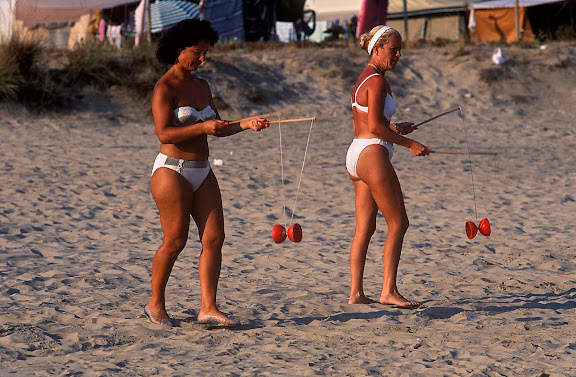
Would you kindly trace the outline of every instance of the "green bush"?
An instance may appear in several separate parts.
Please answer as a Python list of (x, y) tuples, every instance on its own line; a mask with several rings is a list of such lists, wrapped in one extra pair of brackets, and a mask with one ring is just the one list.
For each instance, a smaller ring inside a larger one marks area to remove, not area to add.
[(4, 49), (0, 48), (0, 99), (17, 99), (19, 91), (24, 82), (24, 77), (19, 73), (17, 65), (12, 59), (5, 55)]
[(149, 101), (156, 80), (163, 74), (166, 68), (156, 61), (153, 46), (144, 45), (136, 48), (118, 49), (105, 43), (94, 41), (80, 46), (73, 50), (51, 50), (43, 47), (41, 43), (25, 39), (16, 35), (7, 42), (0, 44), (0, 100), (16, 100), (28, 107), (36, 110), (57, 111), (67, 107), (70, 98), (77, 98), (77, 94), (86, 86), (91, 86), (103, 91), (113, 87), (129, 92), (134, 97)]
[(18, 99), (21, 91), (25, 84), (26, 80), (30, 78), (34, 61), (37, 55), (40, 50), (40, 46), (36, 43), (24, 40), (15, 35), (10, 40), (5, 43), (0, 45), (0, 97), (6, 99)]
[(62, 104), (62, 95), (45, 64), (37, 64), (46, 60), (43, 58), (44, 50), (39, 42), (15, 34), (9, 41), (0, 45), (0, 97), (4, 99), (18, 100), (28, 107), (36, 109), (43, 109), (54, 108)]

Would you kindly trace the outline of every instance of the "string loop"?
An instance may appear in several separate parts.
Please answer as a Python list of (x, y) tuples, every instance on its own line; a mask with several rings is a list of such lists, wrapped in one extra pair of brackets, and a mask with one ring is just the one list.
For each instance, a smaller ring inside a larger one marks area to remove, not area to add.
[[(304, 168), (311, 138), (311, 134), (315, 118), (310, 119), (310, 126), (309, 130), (301, 168), (295, 197), (293, 206), (291, 211), (290, 224), (292, 223), (296, 209), (297, 202), (301, 186)], [(283, 158), (281, 122), (279, 122), (279, 141), (281, 172), (281, 186), (283, 206), (284, 220), (284, 224), (285, 228), (288, 228), (286, 209), (285, 189), (284, 166)]]

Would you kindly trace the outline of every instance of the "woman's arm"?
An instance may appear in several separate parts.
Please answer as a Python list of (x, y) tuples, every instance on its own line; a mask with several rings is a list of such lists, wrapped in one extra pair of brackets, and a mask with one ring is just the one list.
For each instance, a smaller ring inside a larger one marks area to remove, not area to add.
[[(224, 137), (231, 136), (238, 133), (250, 128), (255, 131), (259, 131), (265, 128), (269, 127), (269, 125), (266, 121), (266, 119), (255, 116), (255, 117), (246, 118), (239, 122), (226, 122), (223, 127), (219, 128), (216, 133), (212, 134), (218, 137)], [(211, 107), (216, 113), (218, 119), (221, 119), (216, 107), (213, 97), (209, 88), (210, 96), (210, 100), (209, 102)]]
[[(158, 137), (161, 143), (166, 144), (177, 144), (202, 135), (229, 136), (229, 126), (223, 121), (219, 119), (205, 121), (186, 126), (175, 126), (173, 111), (174, 106), (170, 88), (171, 87), (161, 80), (156, 85), (154, 89), (152, 101), (152, 110), (155, 128)], [(210, 96), (209, 103), (216, 113), (218, 119), (219, 116), (207, 84), (204, 88)]]
[(155, 85), (152, 101), (152, 110), (155, 128), (158, 138), (162, 144), (175, 144), (183, 142), (195, 137), (209, 133), (211, 129), (213, 131), (218, 127), (213, 125), (217, 121), (204, 122), (182, 127), (174, 125), (173, 104), (174, 100), (170, 94), (170, 86), (161, 80)]
[[(401, 135), (395, 132), (396, 128), (384, 115), (384, 110), (387, 93), (387, 83), (383, 77), (375, 77), (367, 88), (368, 104), (368, 128), (370, 133), (382, 139), (391, 143), (401, 145), (409, 149), (413, 155), (423, 155), (428, 154), (428, 148), (416, 141)], [(406, 129), (407, 125), (401, 128)]]
[(170, 87), (160, 80), (156, 85), (153, 93), (152, 104), (152, 109), (155, 128), (158, 138), (162, 144), (177, 144), (202, 135), (213, 135), (219, 137), (224, 137), (233, 135), (249, 128), (258, 131), (268, 126), (261, 118), (259, 122), (257, 117), (251, 118), (239, 123), (229, 123), (221, 120), (207, 82), (204, 88), (208, 92), (210, 107), (216, 112), (216, 119), (185, 126), (175, 126), (173, 111), (174, 105), (170, 93)]

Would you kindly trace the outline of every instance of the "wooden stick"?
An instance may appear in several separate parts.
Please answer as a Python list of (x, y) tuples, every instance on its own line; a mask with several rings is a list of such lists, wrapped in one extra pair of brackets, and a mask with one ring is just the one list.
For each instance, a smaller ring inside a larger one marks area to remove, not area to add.
[(230, 124), (237, 123), (251, 119), (265, 118), (278, 116), (282, 115), (282, 111), (278, 111), (278, 112), (269, 113), (260, 115), (253, 116), (232, 121), (229, 122)]
[(432, 117), (428, 119), (413, 126), (414, 129), (416, 129), (420, 126), (438, 118), (456, 111), (459, 110), (461, 110), (461, 108), (459, 105), (458, 107), (442, 113), (438, 115)]
[(316, 117), (311, 117), (307, 118), (301, 118), (293, 119), (275, 120), (269, 120), (270, 125), (271, 124), (276, 123), (288, 123), (295, 122), (308, 121), (312, 121), (316, 119)]
[(498, 154), (495, 152), (490, 152), (470, 151), (471, 152), (465, 151), (459, 151), (439, 150), (430, 150), (429, 153), (444, 154), (465, 155), (490, 155), (495, 156)]

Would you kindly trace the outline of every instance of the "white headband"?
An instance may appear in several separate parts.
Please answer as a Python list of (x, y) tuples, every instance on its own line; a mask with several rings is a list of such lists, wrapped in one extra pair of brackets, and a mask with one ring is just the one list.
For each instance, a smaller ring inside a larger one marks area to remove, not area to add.
[(388, 26), (384, 26), (378, 30), (371, 39), (367, 51), (370, 56), (371, 54), (373, 49), (376, 43), (387, 30), (394, 29)]

